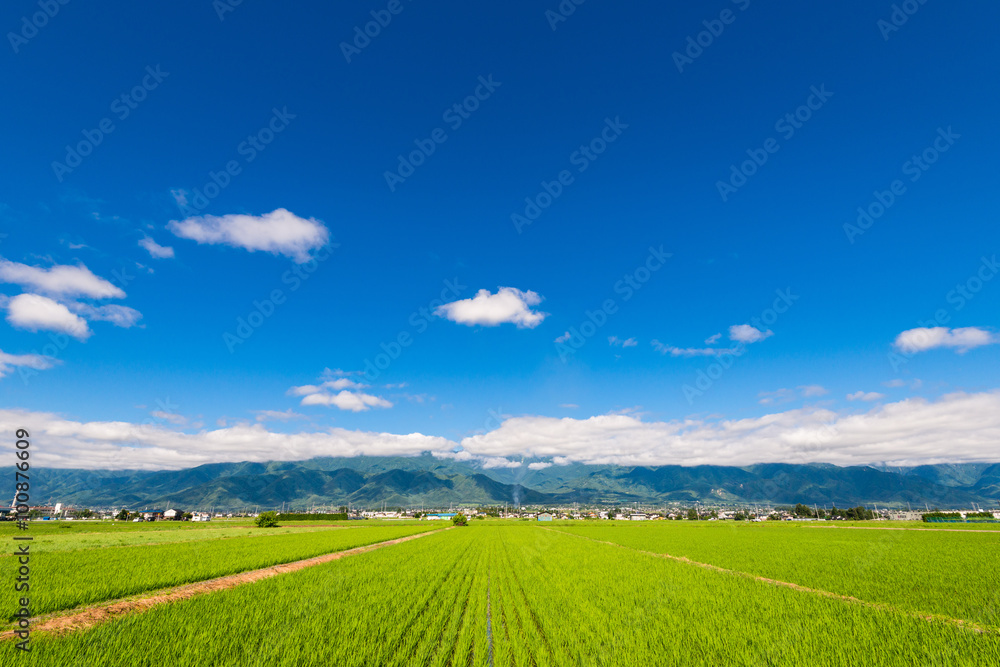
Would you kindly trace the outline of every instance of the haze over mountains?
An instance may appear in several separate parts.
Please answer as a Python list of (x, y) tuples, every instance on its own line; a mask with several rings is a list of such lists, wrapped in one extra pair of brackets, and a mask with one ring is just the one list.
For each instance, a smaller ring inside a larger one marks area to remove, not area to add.
[(174, 471), (106, 471), (51, 469), (35, 471), (33, 499), (82, 506), (216, 508), (242, 509), (246, 505), (303, 507), (314, 504), (369, 506), (445, 506), (453, 503), (551, 505), (569, 503), (614, 504), (635, 502), (651, 504), (674, 502), (716, 504), (765, 503), (802, 503), (844, 507), (877, 502), (880, 506), (945, 508), (1000, 505), (1000, 464), (983, 463), (890, 468), (866, 466), (840, 467), (828, 464), (762, 464), (743, 467), (713, 466), (622, 467), (574, 464), (530, 470), (526, 464), (516, 468), (492, 468), (425, 455), (416, 457), (316, 458), (301, 462), (221, 463)]

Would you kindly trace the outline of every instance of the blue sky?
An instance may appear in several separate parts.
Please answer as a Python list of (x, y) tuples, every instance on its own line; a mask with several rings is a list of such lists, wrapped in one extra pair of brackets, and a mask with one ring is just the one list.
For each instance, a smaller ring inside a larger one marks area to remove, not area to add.
[[(124, 3), (109, 12), (79, 4), (14, 3), (0, 12), (6, 38), (4, 187), (0, 202), (0, 351), (0, 406), (12, 428), (24, 420), (51, 435), (50, 465), (181, 467), (211, 460), (290, 458), (300, 455), (464, 450), (468, 456), (651, 463), (742, 462), (802, 457), (843, 463), (988, 458), (1000, 363), (995, 164), (998, 146), (995, 5), (842, 3), (778, 8), (752, 0), (624, 7), (598, 1), (435, 6), (414, 1), (283, 7), (247, 0), (237, 6), (204, 0), (161, 8)], [(750, 420), (762, 440), (790, 443), (791, 451), (737, 438), (734, 420)], [(401, 337), (411, 342), (377, 374), (358, 374)], [(243, 337), (239, 325), (268, 300), (279, 289), (281, 302)], [(423, 434), (428, 440), (380, 449), (373, 434)], [(269, 452), (269, 443), (294, 443), (306, 437), (308, 448)], [(905, 430), (933, 413), (939, 420), (919, 433)], [(671, 442), (646, 459), (640, 453), (669, 436)], [(610, 302), (598, 328), (583, 324)], [(798, 436), (823, 446), (797, 451)], [(879, 428), (891, 416), (902, 431)]]

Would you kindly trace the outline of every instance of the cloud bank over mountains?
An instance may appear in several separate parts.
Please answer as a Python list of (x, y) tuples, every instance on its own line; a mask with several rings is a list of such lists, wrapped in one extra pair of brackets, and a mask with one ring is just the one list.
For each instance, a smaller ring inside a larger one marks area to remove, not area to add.
[(215, 462), (301, 460), (322, 456), (408, 456), (429, 452), (441, 458), (479, 461), (486, 467), (520, 467), (524, 457), (558, 465), (574, 463), (657, 466), (714, 464), (747, 465), (763, 462), (914, 465), (929, 463), (992, 461), (1000, 460), (1000, 391), (978, 393), (955, 392), (933, 400), (914, 398), (874, 406), (868, 411), (836, 412), (820, 407), (807, 407), (750, 418), (732, 420), (690, 419), (648, 423), (631, 414), (599, 415), (581, 419), (528, 416), (507, 417), (495, 430), (456, 441), (418, 433), (396, 434), (333, 428), (308, 432), (285, 433), (268, 430), (262, 423), (249, 421), (220, 429), (185, 432), (160, 423), (140, 424), (119, 421), (79, 422), (51, 413), (0, 409), (0, 428), (10, 431), (29, 426), (36, 441), (47, 443), (32, 455), (39, 467), (102, 469), (180, 469)]

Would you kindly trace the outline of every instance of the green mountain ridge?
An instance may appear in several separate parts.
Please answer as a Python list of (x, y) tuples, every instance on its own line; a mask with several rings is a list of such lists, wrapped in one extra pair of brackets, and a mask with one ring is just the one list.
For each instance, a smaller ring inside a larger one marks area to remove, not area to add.
[(1000, 464), (950, 464), (904, 468), (771, 463), (746, 466), (692, 466), (626, 467), (577, 464), (539, 468), (485, 468), (478, 464), (425, 455), (413, 457), (318, 458), (300, 462), (220, 463), (173, 471), (97, 471), (62, 469), (35, 470), (32, 481), (33, 502), (57, 502), (78, 506), (216, 508), (241, 509), (247, 506), (304, 508), (313, 505), (441, 507), (454, 504), (519, 505), (670, 503), (694, 504), (787, 503), (848, 506), (876, 503), (885, 507), (942, 508), (969, 507), (974, 503), (995, 508), (1000, 500)]

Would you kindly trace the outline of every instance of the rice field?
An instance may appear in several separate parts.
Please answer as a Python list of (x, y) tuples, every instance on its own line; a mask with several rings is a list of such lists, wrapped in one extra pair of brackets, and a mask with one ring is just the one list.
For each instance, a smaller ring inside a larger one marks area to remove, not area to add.
[[(31, 606), (34, 613), (43, 614), (158, 589), (271, 566), (388, 540), (432, 529), (424, 525), (394, 526), (272, 534), (258, 529), (250, 534), (233, 537), (111, 548), (97, 547), (82, 549), (44, 551), (44, 545), (34, 553), (31, 563)], [(3, 597), (1, 608), (4, 620), (11, 620), (17, 609), (17, 598), (12, 595)], [(10, 573), (16, 569), (16, 556), (0, 556), (0, 562)], [(201, 531), (193, 534), (202, 535), (209, 531)]]
[[(938, 665), (1000, 665), (998, 554), (1000, 534), (918, 531), (823, 530), (804, 526), (671, 522), (640, 524), (567, 522), (561, 525), (487, 520), (252, 583), (156, 607), (63, 635), (33, 634), (31, 656), (14, 655), (11, 641), (0, 644), (0, 664), (83, 665)], [(436, 521), (406, 526), (374, 526), (297, 534), (257, 536), (88, 551), (103, 553), (132, 551), (148, 570), (160, 569), (161, 549), (216, 548), (210, 561), (218, 564), (264, 550), (271, 554), (310, 553), (315, 539), (335, 540), (321, 548), (345, 549), (358, 540), (383, 541), (393, 535), (445, 527)], [(86, 574), (77, 567), (59, 586), (85, 589)], [(658, 554), (684, 557), (728, 570), (711, 569)], [(51, 552), (52, 558), (86, 555), (85, 550)], [(816, 590), (806, 590), (764, 581), (764, 577)], [(40, 567), (37, 580), (55, 575)]]

